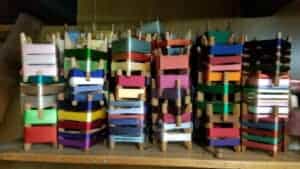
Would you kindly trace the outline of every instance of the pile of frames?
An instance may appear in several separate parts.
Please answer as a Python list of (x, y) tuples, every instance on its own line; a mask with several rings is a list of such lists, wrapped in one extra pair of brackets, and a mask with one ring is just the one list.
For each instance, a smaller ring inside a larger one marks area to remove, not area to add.
[(283, 151), (286, 149), (287, 136), (286, 138), (286, 124), (289, 114), (289, 96), (290, 78), (289, 73), (290, 65), (291, 43), (287, 40), (283, 40), (281, 33), (278, 33), (275, 39), (267, 40), (254, 40), (245, 43), (244, 68), (244, 80), (243, 105), (242, 109), (243, 113), (242, 118), (242, 138), (243, 152), (248, 148), (264, 150), (270, 152), (274, 157), (280, 150)]
[[(31, 150), (31, 145), (37, 143), (48, 143), (53, 144), (54, 147), (57, 147), (57, 108), (56, 104), (57, 98), (57, 94), (64, 90), (64, 84), (59, 82), (58, 70), (57, 63), (56, 48), (54, 43), (45, 44), (39, 43), (32, 43), (30, 38), (23, 33), (20, 34), (22, 54), (22, 70), (23, 82), (21, 82), (21, 102), (22, 112), (24, 112), (24, 147), (25, 151)], [(52, 36), (53, 43), (56, 36)]]
[(155, 142), (160, 141), (161, 151), (167, 151), (167, 146), (169, 142), (183, 142), (187, 149), (192, 149), (192, 131), (193, 127), (192, 118), (192, 107), (190, 94), (189, 57), (191, 44), (190, 35), (185, 39), (179, 39), (175, 38), (167, 31), (162, 39), (154, 39), (153, 44), (153, 52), (156, 70), (154, 77), (156, 80), (152, 79), (152, 117), (153, 141)]
[[(79, 45), (72, 45), (68, 32), (65, 32), (65, 39), (64, 64), (64, 76), (66, 79), (68, 88), (69, 89), (59, 95), (59, 112), (58, 117), (59, 121), (58, 132), (59, 149), (63, 149), (63, 147), (70, 147), (79, 148), (85, 151), (89, 151), (90, 147), (106, 137), (107, 133), (105, 102), (106, 98), (106, 83), (107, 65), (108, 59), (106, 50), (102, 51), (98, 49), (107, 49), (108, 45), (106, 39), (92, 39), (92, 33), (81, 35), (82, 42), (77, 42)], [(102, 47), (97, 45), (104, 45)]]
[(196, 117), (202, 119), (202, 128), (206, 128), (204, 132), (207, 138), (208, 146), (209, 150), (213, 152), (216, 156), (220, 158), (223, 156), (221, 147), (233, 147), (236, 151), (240, 152), (240, 89), (242, 69), (243, 39), (241, 38), (239, 42), (235, 42), (234, 36), (231, 32), (223, 31), (209, 31), (204, 35), (202, 36), (201, 53), (200, 57), (200, 62), (202, 69), (199, 70), (198, 79), (196, 104), (197, 110)]
[(112, 45), (112, 59), (111, 70), (112, 82), (111, 84), (113, 92), (111, 92), (110, 97), (108, 114), (109, 134), (109, 141), (111, 149), (115, 148), (116, 143), (136, 143), (141, 151), (144, 147), (145, 137), (144, 130), (145, 124), (146, 106), (145, 102), (148, 83), (149, 85), (150, 69), (150, 43), (132, 36), (131, 30), (129, 30), (127, 37), (113, 42)]

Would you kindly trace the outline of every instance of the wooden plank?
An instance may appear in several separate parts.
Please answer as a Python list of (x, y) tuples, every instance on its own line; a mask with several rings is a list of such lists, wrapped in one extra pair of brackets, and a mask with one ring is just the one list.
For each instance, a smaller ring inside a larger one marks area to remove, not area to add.
[(222, 160), (214, 158), (213, 154), (209, 153), (204, 149), (195, 145), (191, 151), (188, 151), (182, 148), (182, 145), (176, 145), (176, 144), (168, 146), (168, 151), (163, 153), (162, 154), (158, 148), (151, 148), (151, 150), (139, 151), (130, 145), (121, 145), (116, 149), (112, 151), (100, 144), (94, 146), (88, 153), (84, 153), (80, 150), (66, 149), (62, 152), (60, 152), (48, 145), (37, 145), (30, 152), (26, 153), (22, 150), (21, 142), (16, 142), (0, 146), (1, 153), (0, 154), (0, 161), (25, 162), (50, 163), (78, 164), (95, 165), (111, 165), (134, 166), (167, 167), (194, 168), (213, 168), (234, 169), (238, 168), (243, 169), (265, 169), (269, 168), (276, 169), (298, 169), (300, 166), (300, 162), (298, 162), (300, 157), (299, 153), (290, 152), (280, 153), (275, 159), (262, 152), (255, 152), (250, 150), (244, 153), (235, 153), (230, 150), (224, 150), (224, 157)]
[(181, 70), (179, 69), (188, 70), (189, 68), (189, 55), (187, 54), (185, 55), (172, 56), (168, 55), (164, 56), (159, 56), (159, 58), (157, 64), (157, 69), (162, 70)]

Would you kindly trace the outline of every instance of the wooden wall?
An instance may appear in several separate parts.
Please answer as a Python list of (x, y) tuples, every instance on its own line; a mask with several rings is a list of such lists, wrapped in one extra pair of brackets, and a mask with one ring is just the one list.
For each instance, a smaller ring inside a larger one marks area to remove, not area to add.
[(164, 20), (176, 20), (201, 18), (205, 17), (208, 18), (225, 17), (229, 17), (238, 16), (239, 12), (239, 0), (125, 0), (94, 0), (78, 0), (78, 23), (88, 23), (94, 21), (94, 16), (96, 16), (96, 22), (101, 23), (125, 21), (136, 21), (154, 19), (158, 17)]

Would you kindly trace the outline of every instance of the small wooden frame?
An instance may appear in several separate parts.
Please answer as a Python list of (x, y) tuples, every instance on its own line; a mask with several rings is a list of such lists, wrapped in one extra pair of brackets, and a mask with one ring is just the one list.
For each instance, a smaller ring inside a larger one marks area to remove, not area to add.
[(58, 115), (58, 117), (59, 121), (63, 121), (68, 120), (72, 121), (85, 122), (90, 122), (101, 119), (105, 119), (107, 117), (106, 112), (103, 108), (102, 110), (100, 110), (89, 112), (75, 112), (71, 111), (59, 110)]
[(110, 96), (110, 106), (108, 111), (109, 115), (109, 126), (110, 134), (109, 139), (110, 139), (109, 143), (110, 149), (114, 149), (117, 142), (121, 142), (126, 143), (137, 143), (139, 150), (143, 150), (144, 145), (145, 137), (143, 133), (144, 121), (145, 107), (143, 99), (140, 97), (135, 98), (135, 100), (119, 100), (118, 98), (116, 102), (112, 93)]
[[(125, 72), (127, 76), (131, 76), (134, 73), (139, 73), (140, 75), (149, 76), (150, 74), (151, 67), (149, 62), (144, 63), (129, 61), (131, 60), (126, 60), (128, 61), (118, 62), (112, 61), (111, 67), (112, 75), (114, 76), (115, 74), (122, 75), (122, 74), (124, 72)], [(122, 73), (119, 73), (117, 72), (122, 72)]]
[(53, 77), (55, 81), (58, 81), (58, 71), (56, 55), (56, 50), (54, 42), (55, 37), (53, 34), (52, 38), (53, 42), (52, 44), (33, 44), (31, 38), (26, 37), (25, 33), (21, 33), (20, 36), (22, 51), (21, 49), (22, 57), (22, 70), (23, 82), (27, 82), (29, 77), (31, 76), (35, 76), (40, 75), (49, 76)]
[(84, 131), (75, 131), (62, 129), (58, 129), (58, 135), (59, 149), (62, 150), (63, 150), (64, 147), (72, 147), (82, 149), (82, 150), (88, 152), (91, 147), (101, 140), (102, 140), (106, 137), (105, 126), (105, 125), (101, 128), (99, 128), (83, 132)]
[(24, 128), (24, 149), (25, 151), (29, 151), (31, 149), (31, 145), (34, 144), (41, 144), (48, 143), (52, 144), (54, 148), (57, 148), (57, 130), (56, 125), (46, 126), (36, 126), (26, 125)]
[(81, 85), (104, 85), (105, 78), (105, 74), (104, 70), (96, 70), (89, 73), (81, 71), (78, 69), (72, 69), (69, 73), (69, 84), (73, 87)]

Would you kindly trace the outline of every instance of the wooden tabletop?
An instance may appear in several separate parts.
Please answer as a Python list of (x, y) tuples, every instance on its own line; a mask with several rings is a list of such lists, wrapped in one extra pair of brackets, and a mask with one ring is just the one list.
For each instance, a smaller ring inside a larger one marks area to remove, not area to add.
[(217, 159), (207, 150), (194, 144), (193, 146), (193, 150), (189, 151), (179, 144), (172, 144), (168, 146), (168, 152), (160, 152), (158, 146), (150, 145), (146, 147), (144, 151), (139, 151), (135, 145), (121, 144), (117, 144), (115, 150), (110, 150), (102, 144), (94, 147), (88, 152), (83, 152), (79, 150), (69, 148), (65, 148), (62, 152), (53, 148), (49, 145), (33, 145), (32, 150), (28, 152), (24, 152), (22, 142), (15, 142), (17, 143), (3, 144), (0, 145), (0, 161), (30, 162), (49, 163), (80, 164), (107, 165), (136, 166), (166, 167), (203, 168), (257, 169), (300, 169), (300, 153), (293, 152), (281, 153), (275, 158), (273, 158), (264, 152), (258, 151), (248, 151), (245, 153), (236, 153), (228, 149), (224, 151), (224, 159)]

